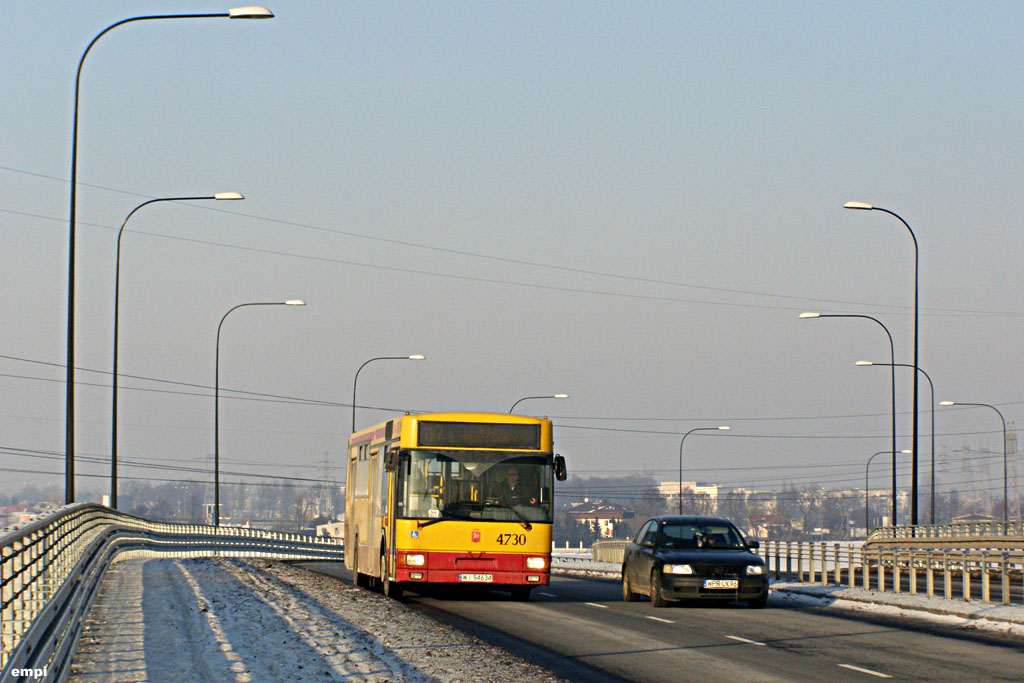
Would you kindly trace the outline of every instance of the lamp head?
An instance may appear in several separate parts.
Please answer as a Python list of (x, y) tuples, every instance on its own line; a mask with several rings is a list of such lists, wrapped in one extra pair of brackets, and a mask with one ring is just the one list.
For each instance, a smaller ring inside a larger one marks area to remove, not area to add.
[(860, 360), (862, 361), (857, 361), (855, 362), (855, 366), (873, 366), (874, 364), (873, 362), (864, 360)]
[(299, 299), (291, 299), (293, 300), (288, 300), (284, 302), (283, 301), (284, 305), (293, 306), (306, 306), (306, 301)]
[(957, 404), (953, 401), (940, 401), (939, 404), (941, 406), (953, 406)]
[(904, 449), (899, 452), (902, 454), (912, 454), (913, 452), (912, 450), (908, 449)]
[(730, 430), (730, 426), (724, 425), (722, 426), (720, 426), (716, 429), (721, 430)]
[(560, 393), (553, 396), (553, 398), (558, 399), (565, 399), (569, 398), (569, 395), (564, 393)]
[(817, 312), (805, 312), (797, 316), (801, 319), (819, 318), (821, 314)]
[(874, 208), (872, 205), (861, 202), (851, 201), (844, 204), (843, 208), (847, 209), (864, 210), (871, 210)]
[(236, 192), (221, 192), (215, 194), (214, 197), (215, 200), (243, 200), (244, 196), (240, 193)]
[(425, 359), (425, 356), (420, 354), (416, 354), (408, 356), (408, 359), (413, 360), (421, 360)]
[(245, 6), (228, 9), (228, 17), (231, 19), (270, 19), (274, 18), (274, 14), (269, 9), (258, 6)]

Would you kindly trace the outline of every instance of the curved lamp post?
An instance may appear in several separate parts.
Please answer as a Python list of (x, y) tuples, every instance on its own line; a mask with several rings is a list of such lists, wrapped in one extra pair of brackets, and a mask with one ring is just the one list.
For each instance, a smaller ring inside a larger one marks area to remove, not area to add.
[(1005, 418), (999, 410), (994, 406), (990, 404), (977, 402), (973, 403), (948, 401), (942, 401), (938, 404), (945, 407), (950, 406), (978, 406), (991, 408), (998, 414), (1002, 422), (1003, 444), (1003, 466), (1004, 482), (1003, 519), (1004, 523), (1008, 522), (1008, 498), (1007, 475), (1007, 449), (1006, 426)]
[(723, 425), (716, 427), (700, 427), (692, 429), (685, 433), (680, 441), (679, 456), (679, 515), (682, 515), (682, 461), (683, 445), (687, 436), (696, 431), (705, 431), (730, 430), (729, 426)]
[(281, 302), (253, 302), (236, 305), (227, 311), (221, 319), (217, 330), (215, 364), (215, 443), (214, 466), (215, 470), (214, 513), (215, 526), (219, 527), (220, 523), (219, 482), (219, 345), (222, 326), (229, 314), (240, 308), (250, 306), (274, 306), (278, 305), (295, 306), (306, 306), (305, 301), (298, 299), (294, 299)]
[[(804, 319), (827, 318), (861, 318), (873, 321), (884, 330), (888, 338), (890, 346), (891, 364), (895, 365), (893, 337), (887, 327), (877, 319), (871, 316), (860, 314), (824, 314), (813, 312), (800, 313), (799, 318)], [(891, 367), (891, 409), (892, 423), (891, 438), (892, 444), (891, 451), (886, 451), (893, 453), (892, 484), (893, 491), (897, 489), (896, 466), (896, 414), (895, 391), (895, 368)], [(893, 524), (895, 527), (897, 520), (897, 504), (894, 496), (893, 503)]]
[(227, 13), (158, 15), (138, 16), (125, 19), (112, 24), (95, 36), (84, 51), (77, 67), (74, 98), (70, 182), (69, 241), (66, 386), (66, 442), (65, 503), (74, 503), (74, 364), (76, 220), (77, 154), (79, 95), (82, 70), (87, 55), (98, 40), (114, 28), (131, 22), (165, 19), (223, 18), (238, 19), (272, 19), (274, 14), (264, 7), (249, 6), (230, 9)]
[(119, 295), (120, 261), (122, 238), (125, 227), (132, 216), (140, 209), (147, 205), (159, 202), (205, 200), (243, 200), (245, 196), (236, 192), (224, 192), (208, 196), (171, 197), (152, 199), (138, 205), (127, 215), (118, 232), (116, 254), (113, 343), (112, 390), (111, 462), (111, 484), (110, 507), (117, 510), (117, 474), (118, 440), (117, 420), (118, 416), (118, 378), (119, 368), (118, 364), (119, 306)]
[[(918, 369), (919, 357), (918, 353), (919, 345), (919, 252), (916, 236), (907, 222), (893, 211), (861, 202), (852, 201), (844, 204), (844, 209), (881, 211), (895, 217), (906, 227), (913, 241), (915, 255), (914, 262), (914, 334), (913, 367)], [(918, 374), (915, 370), (913, 377), (912, 442), (911, 446), (912, 454), (911, 519), (911, 524), (916, 526), (918, 522), (918, 427), (919, 423), (918, 404)]]
[[(881, 451), (875, 453), (868, 459), (865, 470), (865, 533), (867, 537), (869, 526), (869, 496), (868, 498), (869, 484), (868, 473), (871, 462), (876, 456), (881, 454), (890, 453), (890, 451)], [(894, 501), (896, 498), (897, 491), (894, 487), (892, 494)], [(902, 450), (901, 453), (908, 454), (912, 452), (909, 450)], [(895, 457), (894, 459), (894, 467), (895, 465)]]
[(378, 357), (372, 358), (364, 362), (357, 370), (353, 382), (352, 415), (352, 432), (356, 432), (356, 394), (357, 382), (360, 371), (369, 363), (380, 360), (422, 360), (426, 357), (420, 354), (405, 356), (398, 356)]
[[(935, 415), (934, 386), (930, 377), (922, 368), (918, 367), (917, 371), (921, 373), (927, 380), (930, 388), (931, 408), (930, 412), (931, 422), (931, 445), (930, 498), (930, 524), (935, 525)], [(893, 365), (900, 367), (915, 368), (910, 364), (876, 363), (869, 361), (856, 361), (855, 366), (889, 366)]]
[(511, 414), (517, 405), (522, 401), (538, 399), (568, 399), (570, 395), (563, 393), (558, 394), (541, 396), (529, 396), (518, 399), (511, 407), (508, 412)]

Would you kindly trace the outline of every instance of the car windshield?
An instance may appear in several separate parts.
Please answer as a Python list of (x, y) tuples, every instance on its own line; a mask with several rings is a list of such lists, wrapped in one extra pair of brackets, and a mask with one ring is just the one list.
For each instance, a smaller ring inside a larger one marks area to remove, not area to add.
[(671, 522), (663, 524), (659, 544), (661, 548), (670, 549), (692, 549), (709, 550), (732, 549), (744, 549), (745, 546), (739, 534), (732, 525), (721, 523), (675, 523)]

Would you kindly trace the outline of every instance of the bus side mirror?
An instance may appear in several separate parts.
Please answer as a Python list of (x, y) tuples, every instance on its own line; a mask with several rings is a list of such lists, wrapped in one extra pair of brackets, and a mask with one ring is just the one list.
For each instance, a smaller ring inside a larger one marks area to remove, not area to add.
[(559, 481), (565, 481), (567, 478), (567, 472), (566, 463), (564, 457), (560, 455), (554, 455), (554, 470), (555, 478)]
[(397, 471), (399, 464), (399, 449), (391, 449), (385, 457), (384, 467), (386, 472), (392, 472)]

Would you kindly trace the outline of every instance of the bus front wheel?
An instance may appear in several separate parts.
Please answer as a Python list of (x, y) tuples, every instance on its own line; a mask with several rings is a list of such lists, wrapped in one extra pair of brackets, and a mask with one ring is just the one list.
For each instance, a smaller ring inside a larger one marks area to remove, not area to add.
[(388, 597), (396, 600), (401, 598), (403, 591), (403, 587), (401, 583), (390, 579), (387, 565), (386, 556), (382, 554), (380, 562), (380, 584), (382, 593)]
[(511, 596), (513, 600), (520, 601), (528, 601), (530, 597), (532, 586), (526, 585), (518, 585), (510, 588)]

